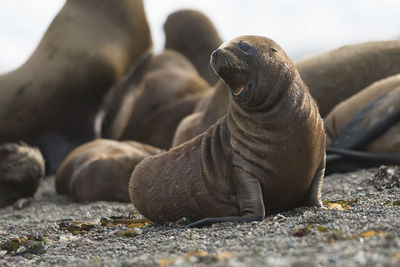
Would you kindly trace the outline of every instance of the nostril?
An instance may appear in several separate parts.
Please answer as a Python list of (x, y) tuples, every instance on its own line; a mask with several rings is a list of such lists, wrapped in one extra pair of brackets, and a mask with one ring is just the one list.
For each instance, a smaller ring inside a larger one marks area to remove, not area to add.
[(217, 58), (220, 52), (220, 50), (218, 49), (214, 51), (213, 51), (211, 55), (212, 58), (215, 59)]

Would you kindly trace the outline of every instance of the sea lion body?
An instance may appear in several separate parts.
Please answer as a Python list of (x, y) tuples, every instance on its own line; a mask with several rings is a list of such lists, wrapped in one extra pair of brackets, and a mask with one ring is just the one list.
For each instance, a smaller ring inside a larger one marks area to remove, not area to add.
[(320, 189), (323, 177), (325, 148), (325, 135), (318, 109), (294, 66), (280, 47), (268, 38), (253, 36), (243, 36), (223, 45), (213, 53), (211, 62), (214, 69), (227, 84), (233, 98), (227, 114), (205, 132), (168, 152), (145, 159), (135, 169), (130, 180), (130, 197), (136, 208), (146, 217), (156, 222), (176, 221), (182, 217), (187, 217), (196, 222), (191, 226), (201, 226), (223, 221), (241, 221), (262, 220), (265, 215), (293, 208), (302, 205), (320, 205)]
[(0, 146), (0, 208), (4, 207), (13, 203), (21, 198), (33, 196), (37, 189), (41, 180), (44, 176), (45, 170), (45, 163), (42, 155), (38, 149), (30, 147), (22, 143), (18, 144), (14, 143), (5, 143)]
[(230, 101), (230, 98), (227, 85), (223, 80), (219, 80), (212, 90), (198, 102), (195, 108), (193, 113), (185, 117), (179, 124), (176, 130), (173, 141), (172, 148), (187, 141), (203, 132), (225, 115)]
[(76, 148), (71, 152), (60, 166), (56, 174), (56, 191), (60, 194), (66, 194), (75, 201), (81, 202), (86, 201), (96, 201), (100, 200), (109, 201), (117, 201), (128, 202), (129, 198), (128, 187), (130, 176), (135, 166), (147, 156), (154, 155), (163, 151), (160, 149), (147, 145), (131, 141), (118, 142), (113, 140), (97, 139)]
[(48, 133), (59, 135), (70, 141), (76, 141), (80, 143), (93, 138), (93, 119), (100, 105), (102, 97), (112, 84), (118, 80), (132, 63), (136, 61), (140, 56), (152, 44), (149, 28), (141, 0), (123, 0), (114, 2), (95, 0), (68, 0), (65, 5), (54, 19), (33, 54), (20, 68), (0, 76), (0, 140), (7, 141), (14, 141), (23, 140), (32, 144), (41, 136)]
[(370, 42), (347, 46), (310, 57), (300, 61), (296, 62), (296, 66), (303, 80), (309, 88), (311, 94), (317, 103), (322, 117), (324, 117), (339, 103), (376, 81), (395, 74), (400, 73), (400, 40), (394, 40), (392, 41), (382, 41)]
[(337, 105), (326, 117), (324, 123), (327, 134), (327, 173), (353, 171), (362, 168), (378, 167), (383, 164), (388, 165), (398, 164), (400, 161), (400, 140), (399, 136), (400, 126), (400, 108), (398, 104), (400, 100), (400, 75), (399, 74), (381, 80), (374, 83), (363, 90)]
[[(154, 59), (141, 83), (134, 85), (123, 83), (117, 86), (116, 91), (124, 91), (124, 94), (114, 94), (125, 101), (117, 108), (124, 112), (118, 112), (114, 118), (109, 118), (110, 125), (102, 128), (102, 137), (121, 140), (133, 140), (165, 149), (170, 148), (175, 130), (180, 121), (187, 115), (192, 113), (197, 102), (201, 97), (210, 87), (206, 81), (200, 77), (197, 71), (187, 59), (178, 53), (172, 50), (166, 50), (159, 54)], [(131, 101), (126, 101), (128, 99), (127, 95), (132, 95)], [(127, 91), (125, 87), (130, 87)]]
[[(377, 120), (379, 116), (383, 117), (395, 111), (400, 95), (400, 74), (377, 81), (363, 90), (337, 105), (325, 118), (324, 123), (327, 135), (327, 145), (329, 145), (337, 139), (341, 137), (341, 132), (352, 119), (357, 114), (367, 107), (372, 101), (381, 102), (374, 105), (374, 110), (370, 110), (366, 114), (364, 120), (366, 120), (364, 130), (371, 125), (372, 121)], [(378, 140), (373, 141), (373, 143), (379, 142), (381, 145), (375, 145), (369, 144), (365, 146), (363, 150), (371, 152), (392, 152), (397, 150), (400, 151), (399, 138), (390, 133), (398, 128), (397, 122), (394, 122), (391, 128), (387, 132), (382, 129), (381, 133), (383, 138), (387, 139), (386, 143)], [(378, 110), (378, 104), (380, 108)]]
[(137, 124), (131, 123), (132, 126), (137, 125), (123, 132), (126, 139), (131, 139), (165, 149), (169, 149), (172, 145), (175, 132), (177, 127), (184, 117), (192, 112), (198, 101), (202, 99), (204, 92), (200, 91), (200, 92), (180, 97), (168, 104), (164, 104), (150, 113), (147, 117), (142, 120)]
[(209, 64), (209, 56), (222, 42), (222, 41), (213, 23), (207, 16), (200, 12), (195, 10), (184, 9), (171, 13), (168, 17), (164, 25), (164, 29), (166, 38), (165, 48), (178, 51), (191, 61), (203, 78), (212, 85), (218, 81), (218, 77), (213, 72)]

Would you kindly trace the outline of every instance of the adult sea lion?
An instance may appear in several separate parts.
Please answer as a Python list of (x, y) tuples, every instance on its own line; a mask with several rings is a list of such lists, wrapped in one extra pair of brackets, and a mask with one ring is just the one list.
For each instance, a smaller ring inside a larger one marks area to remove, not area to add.
[(15, 70), (0, 76), (0, 140), (5, 141), (23, 140), (32, 144), (43, 135), (49, 133), (64, 137), (69, 141), (76, 140), (78, 144), (93, 137), (93, 119), (100, 105), (101, 99), (110, 86), (118, 80), (132, 63), (136, 61), (152, 43), (149, 28), (141, 0), (124, 0), (112, 1), (90, 0), (67, 0), (65, 5), (54, 19), (33, 54), (22, 66)]
[[(165, 149), (170, 148), (175, 130), (180, 121), (187, 115), (193, 112), (194, 107), (205, 91), (208, 91), (210, 87), (208, 83), (200, 77), (197, 71), (189, 61), (183, 56), (177, 52), (168, 49), (155, 57), (144, 78), (142, 83), (133, 84), (123, 82), (114, 90), (124, 92), (115, 94), (116, 99), (123, 99), (122, 104), (118, 106), (119, 112), (115, 112), (115, 117), (105, 115), (109, 123), (103, 124), (102, 129), (102, 137), (121, 140), (133, 140)], [(136, 75), (134, 71), (131, 75)], [(117, 105), (111, 105), (112, 108)]]
[(154, 155), (164, 151), (151, 146), (131, 141), (118, 142), (113, 140), (97, 139), (76, 148), (71, 152), (60, 166), (56, 174), (56, 191), (60, 194), (66, 194), (75, 201), (81, 202), (86, 201), (96, 201), (100, 200), (109, 201), (117, 201), (128, 202), (129, 198), (128, 187), (130, 176), (135, 166), (147, 156)]
[(334, 106), (376, 81), (395, 74), (400, 73), (400, 40), (394, 40), (392, 41), (384, 41), (370, 42), (347, 46), (310, 57), (300, 61), (296, 62), (296, 66), (302, 78), (309, 88), (311, 94), (317, 102), (322, 117), (325, 117)]
[(23, 143), (5, 143), (0, 146), (0, 208), (4, 207), (13, 203), (21, 198), (33, 196), (39, 186), (40, 180), (44, 177), (45, 167), (45, 163), (41, 153), (38, 149), (30, 147)]
[(182, 216), (196, 222), (191, 226), (200, 226), (229, 221), (244, 222), (263, 219), (265, 215), (304, 205), (320, 205), (320, 197), (325, 165), (325, 134), (322, 121), (316, 105), (296, 69), (283, 50), (273, 41), (265, 37), (253, 36), (241, 36), (213, 51), (211, 58), (211, 65), (216, 72), (228, 85), (232, 98), (227, 114), (202, 134), (165, 153), (147, 158), (135, 167), (131, 178), (129, 188), (131, 200), (140, 213), (149, 219), (159, 223), (179, 220)]
[(373, 167), (377, 167), (383, 164), (400, 164), (400, 105), (400, 74), (380, 80), (374, 83), (363, 90), (337, 105), (326, 117), (324, 123), (327, 135), (327, 172), (350, 171), (361, 168)]
[(165, 38), (165, 48), (169, 49), (173, 49), (181, 53), (190, 60), (197, 69), (201, 76), (209, 83), (213, 85), (218, 80), (218, 76), (210, 69), (209, 60), (210, 55), (222, 42), (222, 41), (212, 21), (204, 14), (198, 10), (183, 9), (170, 14), (164, 24)]

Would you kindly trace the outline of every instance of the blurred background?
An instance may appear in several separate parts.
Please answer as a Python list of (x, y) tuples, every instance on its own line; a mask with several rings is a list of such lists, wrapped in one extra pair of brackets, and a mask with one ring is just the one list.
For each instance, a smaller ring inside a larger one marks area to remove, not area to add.
[[(285, 0), (281, 1), (261, 0), (144, 0), (148, 18), (152, 31), (154, 44), (156, 51), (161, 50), (164, 44), (164, 35), (162, 26), (168, 14), (178, 9), (185, 8), (194, 8), (202, 11), (211, 18), (224, 40), (229, 40), (239, 35), (252, 34), (267, 36), (278, 42), (293, 60), (319, 52), (335, 48), (347, 44), (351, 44), (373, 40), (383, 40), (400, 38), (400, 0), (327, 0), (323, 1), (307, 0)], [(34, 50), (53, 18), (64, 4), (65, 0), (0, 0), (0, 74), (16, 68), (24, 62)]]

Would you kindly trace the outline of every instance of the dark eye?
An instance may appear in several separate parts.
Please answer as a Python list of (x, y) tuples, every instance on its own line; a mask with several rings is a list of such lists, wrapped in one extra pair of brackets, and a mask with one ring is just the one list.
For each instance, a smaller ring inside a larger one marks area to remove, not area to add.
[(273, 52), (278, 52), (277, 49), (273, 48), (271, 48), (269, 49)]
[(250, 44), (249, 44), (246, 42), (241, 42), (239, 43), (239, 47), (242, 51), (246, 52), (250, 51), (251, 47)]

